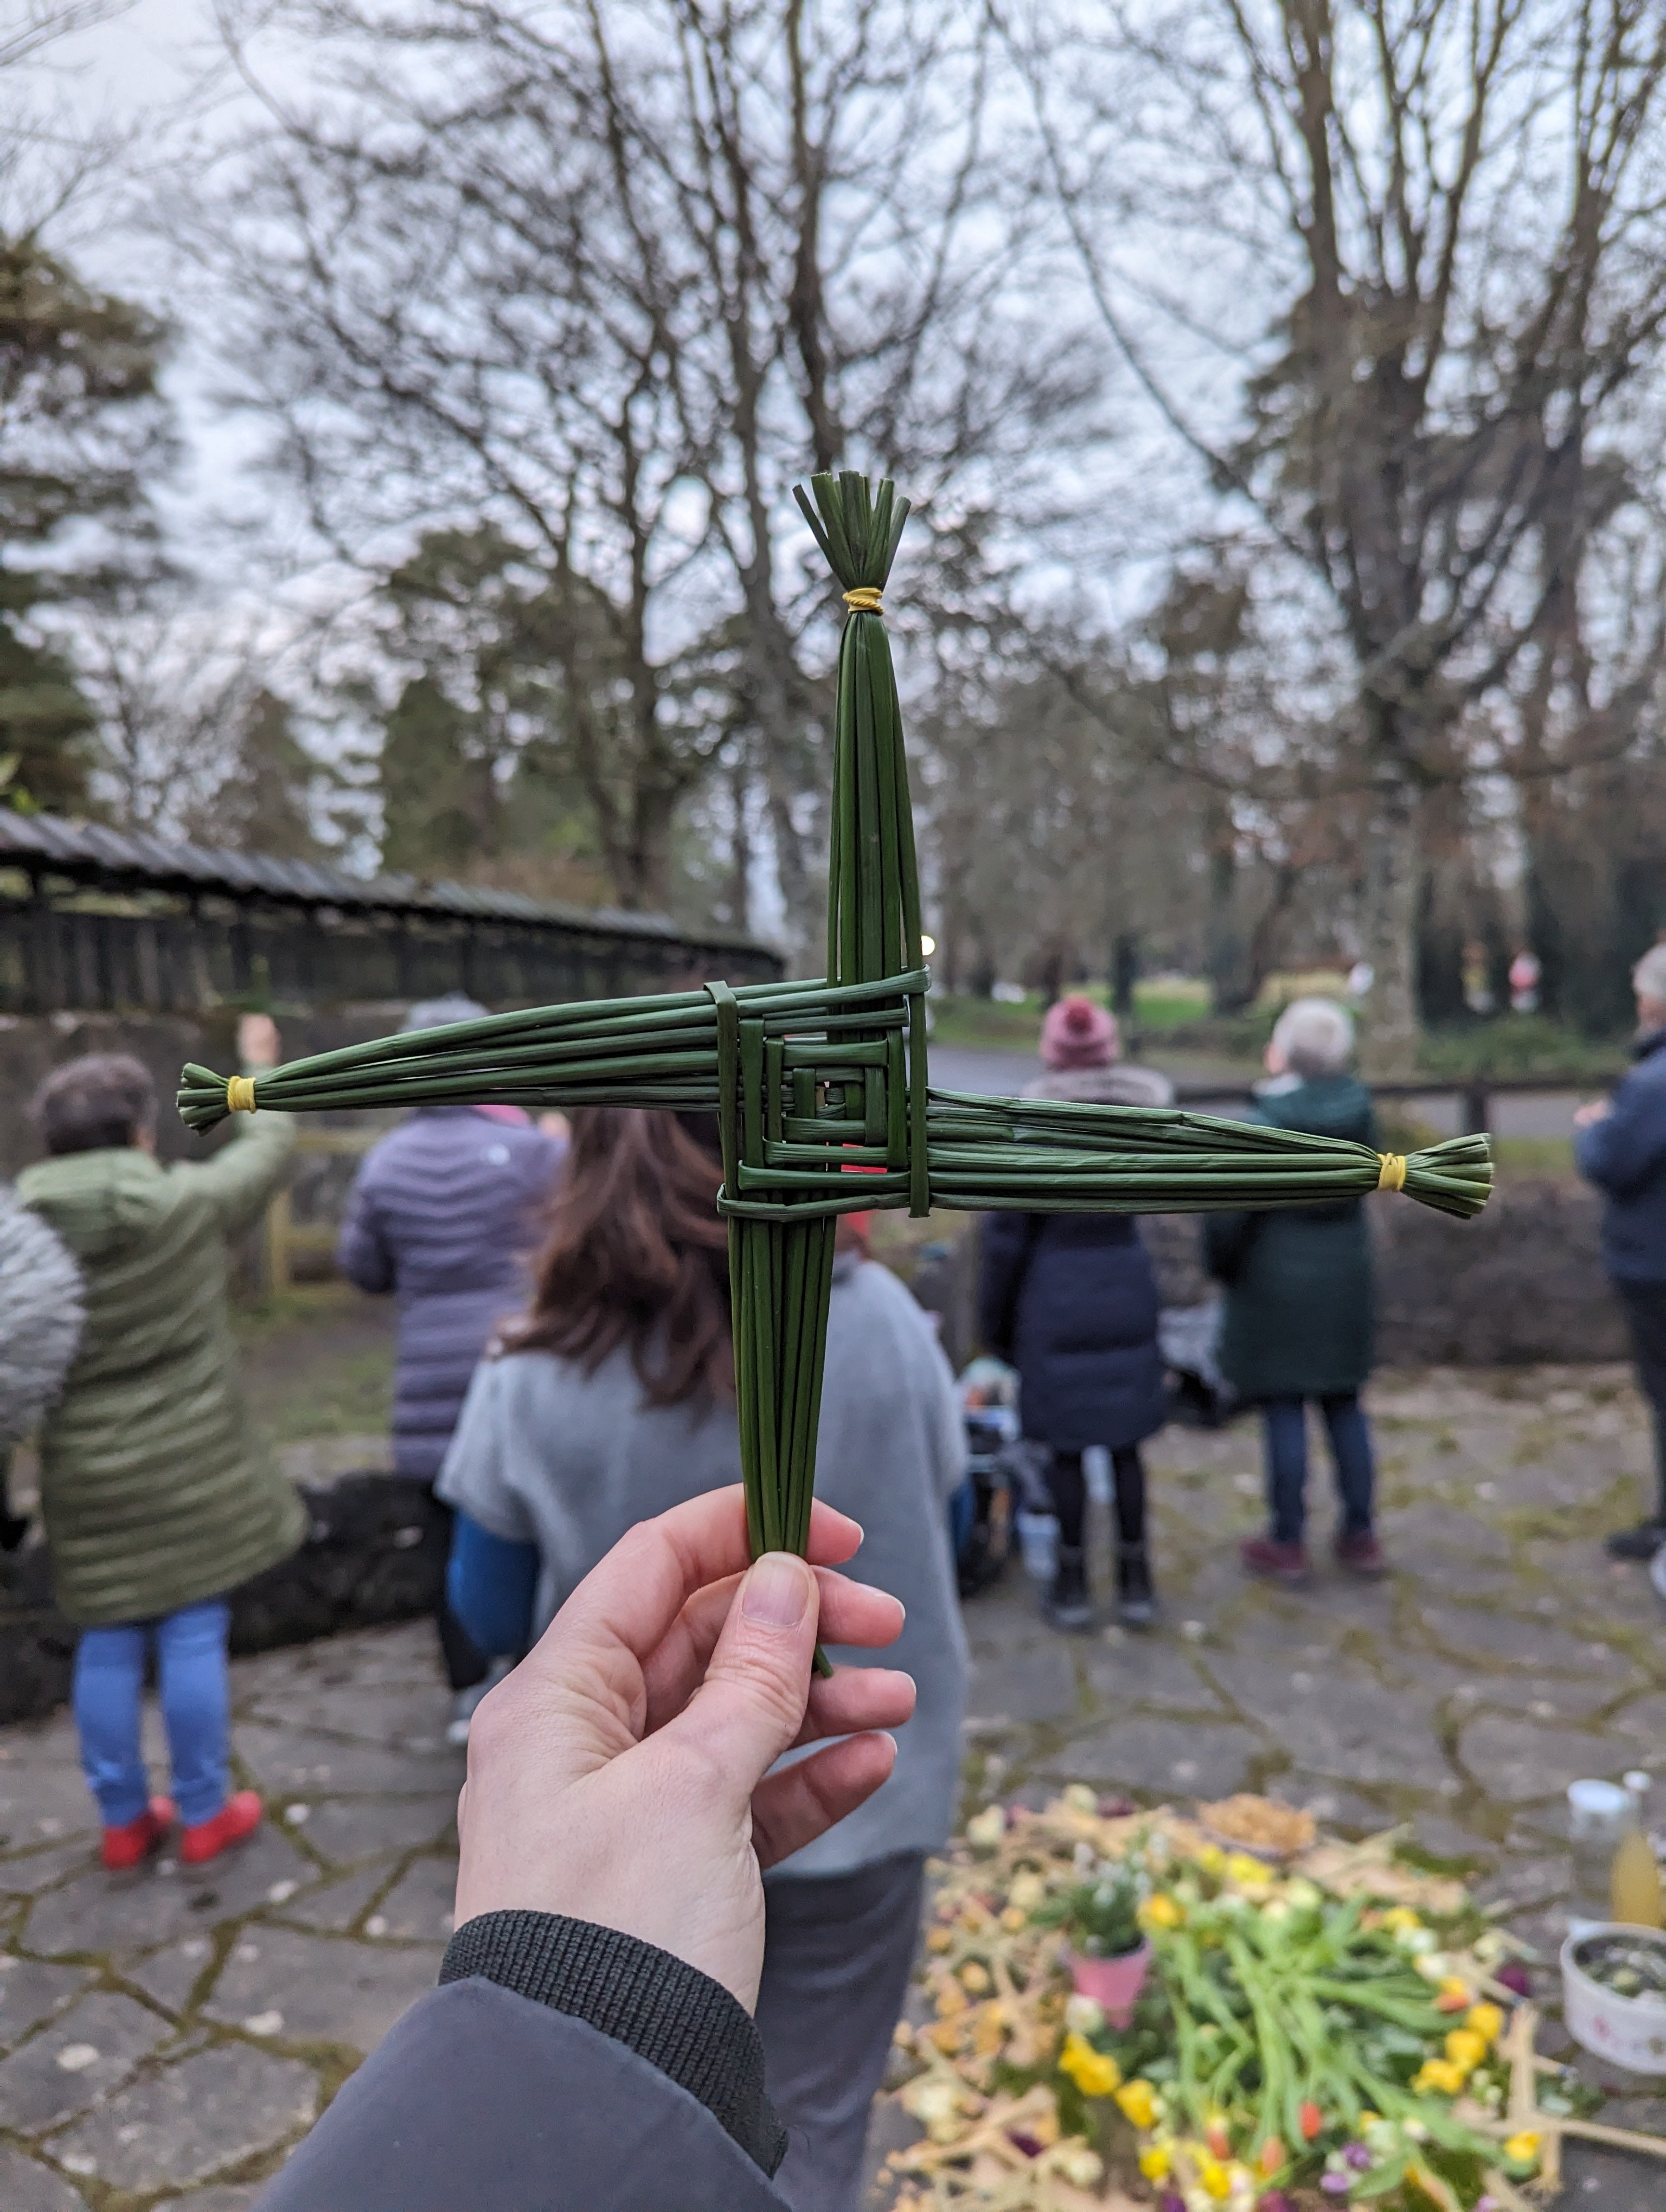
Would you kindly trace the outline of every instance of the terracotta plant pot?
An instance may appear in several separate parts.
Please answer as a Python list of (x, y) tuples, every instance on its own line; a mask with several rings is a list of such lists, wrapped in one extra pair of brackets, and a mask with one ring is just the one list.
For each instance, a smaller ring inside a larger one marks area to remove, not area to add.
[(1127, 2027), (1148, 1974), (1152, 1954), (1148, 1938), (1134, 1951), (1116, 1957), (1091, 1957), (1069, 1951), (1067, 1955), (1075, 1991), (1100, 2003), (1110, 2026), (1118, 2029)]

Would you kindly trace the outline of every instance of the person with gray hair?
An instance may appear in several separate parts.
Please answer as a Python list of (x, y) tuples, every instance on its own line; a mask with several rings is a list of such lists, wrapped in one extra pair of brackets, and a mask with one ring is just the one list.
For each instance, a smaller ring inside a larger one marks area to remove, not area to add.
[[(392, 1421), (394, 1471), (431, 1489), (443, 1462), (477, 1363), (499, 1323), (519, 1310), (527, 1293), (525, 1259), (538, 1239), (541, 1211), (553, 1188), (566, 1146), (561, 1139), (539, 1130), (520, 1107), (487, 1104), (419, 1109), (368, 1152), (355, 1181), (338, 1238), (336, 1260), (342, 1273), (367, 1293), (394, 1295), (399, 1310)], [(435, 1620), (449, 1681), (458, 1700), (451, 1732), (460, 1741), (488, 1668), (441, 1595)], [(406, 1033), (484, 1018), (488, 1009), (466, 997), (453, 995), (412, 1005), (401, 1027)]]
[(1575, 1115), (1575, 1160), (1581, 1173), (1603, 1193), (1602, 1246), (1605, 1265), (1626, 1313), (1640, 1391), (1652, 1408), (1657, 1488), (1652, 1510), (1638, 1526), (1610, 1534), (1605, 1547), (1614, 1559), (1651, 1560), (1666, 1543), (1666, 942), (1657, 942), (1635, 965), (1632, 977), (1639, 1018), (1633, 1066), (1606, 1100), (1583, 1106)]
[[(1367, 1227), (1359, 1200), (1275, 1214), (1245, 1212), (1209, 1215), (1204, 1222), (1205, 1265), (1226, 1288), (1219, 1363), (1229, 1382), (1262, 1412), (1269, 1528), (1240, 1547), (1243, 1568), (1254, 1576), (1296, 1586), (1310, 1572), (1304, 1536), (1307, 1465), (1306, 1405), (1316, 1401), (1329, 1434), (1341, 1512), (1333, 1546), (1336, 1562), (1345, 1571), (1366, 1579), (1382, 1576), (1386, 1567), (1374, 1528), (1374, 1465), (1370, 1429), (1359, 1395), (1373, 1363), (1373, 1287)], [(1347, 1071), (1355, 1040), (1353, 1017), (1333, 1000), (1310, 996), (1293, 1001), (1278, 1018), (1264, 1059), (1269, 1079), (1257, 1087), (1252, 1118), (1267, 1125), (1377, 1144), (1370, 1093)]]

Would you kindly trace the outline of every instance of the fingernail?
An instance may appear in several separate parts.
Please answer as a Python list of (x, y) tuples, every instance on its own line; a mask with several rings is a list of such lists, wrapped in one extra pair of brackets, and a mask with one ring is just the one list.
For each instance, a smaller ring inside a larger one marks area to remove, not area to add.
[(793, 1555), (776, 1553), (765, 1554), (754, 1564), (747, 1574), (742, 1594), (742, 1612), (748, 1618), (775, 1626), (794, 1627), (805, 1615), (812, 1580), (807, 1568)]

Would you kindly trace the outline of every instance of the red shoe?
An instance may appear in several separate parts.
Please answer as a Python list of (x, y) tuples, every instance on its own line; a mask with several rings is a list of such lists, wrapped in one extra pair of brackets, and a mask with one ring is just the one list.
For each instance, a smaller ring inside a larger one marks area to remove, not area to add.
[(102, 1829), (101, 1859), (106, 1869), (113, 1872), (134, 1869), (157, 1850), (174, 1822), (176, 1809), (172, 1800), (161, 1796), (152, 1798), (146, 1810), (128, 1824)]
[(1381, 1578), (1389, 1571), (1389, 1565), (1374, 1534), (1368, 1530), (1361, 1532), (1339, 1532), (1335, 1540), (1334, 1554), (1339, 1566), (1359, 1578), (1371, 1580)]
[(1241, 1563), (1247, 1572), (1256, 1577), (1275, 1581), (1291, 1588), (1305, 1584), (1310, 1577), (1310, 1565), (1304, 1546), (1298, 1542), (1281, 1542), (1269, 1536), (1243, 1539), (1240, 1545)]
[(233, 1794), (216, 1815), (206, 1821), (183, 1828), (179, 1853), (182, 1863), (198, 1865), (213, 1859), (228, 1848), (247, 1838), (259, 1825), (263, 1816), (263, 1803), (256, 1791), (246, 1790)]

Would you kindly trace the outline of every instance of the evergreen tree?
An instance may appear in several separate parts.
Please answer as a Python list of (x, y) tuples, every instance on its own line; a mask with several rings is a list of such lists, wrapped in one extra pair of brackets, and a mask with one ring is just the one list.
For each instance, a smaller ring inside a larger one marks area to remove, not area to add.
[[(165, 333), (158, 320), (131, 303), (92, 289), (32, 237), (0, 239), (0, 753), (8, 802), (72, 810), (85, 804), (94, 719), (68, 656), (30, 617), (88, 595), (114, 572), (140, 562), (149, 528), (144, 480), (166, 448), (167, 413), (157, 386)], [(63, 557), (72, 531), (88, 538), (80, 561)]]

